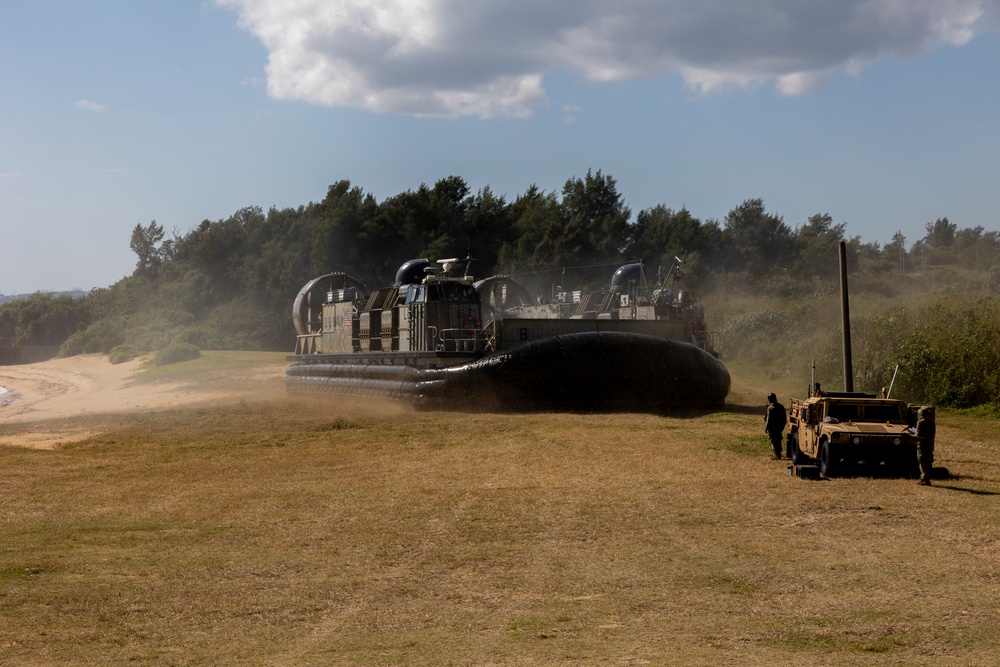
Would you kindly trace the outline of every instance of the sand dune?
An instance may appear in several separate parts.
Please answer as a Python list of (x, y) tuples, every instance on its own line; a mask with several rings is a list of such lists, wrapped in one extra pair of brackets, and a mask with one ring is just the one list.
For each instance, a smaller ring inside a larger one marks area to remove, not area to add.
[(228, 382), (207, 382), (203, 376), (198, 380), (163, 382), (136, 382), (135, 376), (141, 365), (141, 359), (113, 366), (104, 355), (85, 355), (19, 366), (0, 366), (0, 384), (6, 391), (0, 392), (0, 445), (51, 447), (62, 442), (81, 439), (89, 435), (85, 428), (41, 426), (42, 422), (89, 415), (143, 412), (245, 399), (258, 398), (263, 390), (271, 394), (283, 390), (284, 365), (250, 368), (245, 371), (225, 373), (240, 376)]

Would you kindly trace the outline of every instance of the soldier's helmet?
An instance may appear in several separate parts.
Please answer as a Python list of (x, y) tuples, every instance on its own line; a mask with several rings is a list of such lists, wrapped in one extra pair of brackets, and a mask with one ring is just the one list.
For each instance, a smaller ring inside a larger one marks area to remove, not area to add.
[(767, 395), (767, 399), (769, 403), (773, 403), (777, 401), (777, 397), (774, 393), (770, 393)]

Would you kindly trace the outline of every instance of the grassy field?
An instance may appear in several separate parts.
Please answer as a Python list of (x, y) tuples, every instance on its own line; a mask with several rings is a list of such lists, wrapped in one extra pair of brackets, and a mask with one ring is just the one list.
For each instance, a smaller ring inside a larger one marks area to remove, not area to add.
[(762, 432), (763, 394), (775, 387), (786, 403), (793, 381), (766, 386), (752, 369), (734, 367), (734, 390), (727, 410), (683, 418), (634, 415), (412, 413), (396, 405), (277, 399), (218, 408), (92, 418), (97, 437), (48, 452), (0, 447), (0, 664), (21, 665), (720, 665), (992, 665), (1000, 662), (1000, 464), (996, 422), (939, 413), (938, 462), (954, 474), (927, 489), (910, 480), (851, 478), (812, 482), (786, 476), (785, 462), (772, 461)]

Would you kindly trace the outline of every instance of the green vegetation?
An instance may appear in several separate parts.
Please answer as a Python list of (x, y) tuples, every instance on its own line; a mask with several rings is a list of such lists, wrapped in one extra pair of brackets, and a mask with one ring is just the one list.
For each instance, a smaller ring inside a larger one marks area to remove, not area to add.
[(138, 356), (138, 353), (132, 346), (125, 344), (114, 346), (109, 354), (109, 359), (110, 363), (115, 364), (124, 363), (130, 361)]
[(181, 362), (196, 359), (201, 356), (201, 350), (197, 346), (190, 343), (180, 342), (175, 342), (160, 350), (156, 353), (153, 359), (153, 364), (159, 366)]
[(632, 216), (612, 177), (599, 171), (568, 179), (560, 193), (546, 193), (533, 186), (510, 202), (486, 188), (474, 194), (461, 178), (453, 176), (379, 201), (346, 180), (332, 185), (322, 201), (290, 209), (243, 208), (225, 220), (204, 221), (188, 233), (168, 235), (155, 221), (134, 227), (130, 242), (138, 260), (133, 275), (79, 299), (39, 295), (0, 306), (0, 346), (61, 345), (61, 354), (105, 353), (123, 345), (142, 355), (178, 342), (213, 350), (292, 350), (295, 338), (288, 311), (297, 292), (311, 277), (342, 270), (374, 287), (389, 283), (402, 261), (421, 256), (435, 259), (472, 254), (474, 275), (510, 274), (537, 293), (547, 294), (557, 284), (581, 290), (603, 284), (621, 262), (643, 261), (654, 280), (657, 266), (669, 267), (675, 256), (683, 259), (684, 289), (694, 289), (708, 311), (717, 346), (726, 361), (748, 361), (768, 367), (775, 378), (796, 375), (804, 388), (813, 362), (824, 383), (834, 385), (841, 380), (837, 245), (847, 242), (851, 286), (856, 387), (873, 392), (889, 385), (899, 364), (894, 394), (916, 401), (963, 407), (996, 404), (1000, 383), (1000, 311), (1000, 233), (979, 227), (960, 229), (945, 217), (925, 224), (926, 236), (911, 243), (899, 232), (886, 245), (845, 236), (845, 226), (823, 212), (792, 228), (759, 199), (746, 200), (720, 220), (700, 220), (686, 210), (657, 205)]
[(243, 374), (250, 370), (257, 370), (284, 366), (286, 353), (281, 352), (251, 353), (235, 351), (206, 351), (196, 358), (167, 365), (156, 365), (152, 363), (144, 363), (133, 377), (140, 382), (157, 382), (162, 381), (171, 382), (194, 383), (200, 386), (211, 386), (221, 378), (227, 379), (222, 384), (229, 384), (229, 376)]
[(81, 327), (85, 327), (93, 320), (89, 299), (80, 299), (65, 295), (55, 296), (41, 293), (37, 293), (27, 297), (0, 305), (0, 346), (12, 347), (35, 346), (56, 346), (63, 345), (65, 341)]
[[(1000, 389), (1000, 294), (991, 294), (968, 285), (963, 289), (934, 287), (922, 274), (900, 284), (890, 297), (851, 287), (851, 328), (855, 390), (876, 393), (891, 386), (893, 395), (916, 403), (965, 408), (979, 406), (996, 412)], [(707, 302), (711, 321), (719, 324), (714, 342), (726, 361), (740, 361), (761, 367), (770, 380), (791, 377), (798, 378), (797, 392), (805, 392), (814, 363), (817, 377), (828, 388), (843, 386), (842, 341), (839, 294), (819, 293), (785, 299), (752, 294), (752, 288), (736, 288)]]

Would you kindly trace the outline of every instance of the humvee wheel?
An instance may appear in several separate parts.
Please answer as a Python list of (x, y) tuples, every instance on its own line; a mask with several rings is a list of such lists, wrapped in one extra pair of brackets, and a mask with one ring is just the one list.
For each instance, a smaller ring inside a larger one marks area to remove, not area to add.
[(788, 453), (793, 465), (798, 465), (806, 463), (805, 458), (800, 449), (799, 449), (797, 436), (789, 436), (788, 441)]
[(836, 448), (825, 439), (820, 442), (820, 471), (822, 475), (829, 478), (837, 475), (838, 471), (837, 469), (839, 460), (836, 456)]
[(897, 469), (902, 476), (911, 479), (916, 479), (920, 477), (920, 471), (918, 455), (915, 447), (906, 447), (897, 464)]

